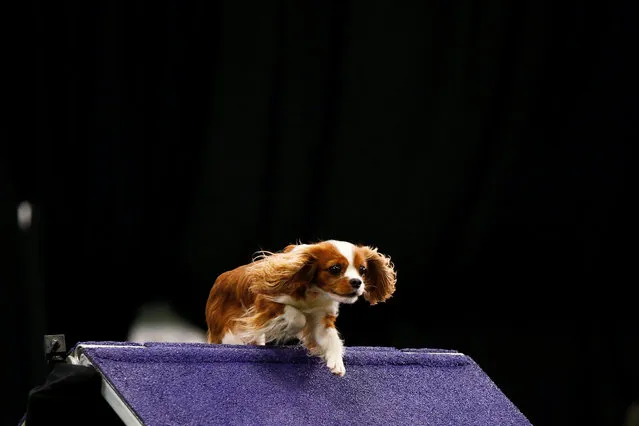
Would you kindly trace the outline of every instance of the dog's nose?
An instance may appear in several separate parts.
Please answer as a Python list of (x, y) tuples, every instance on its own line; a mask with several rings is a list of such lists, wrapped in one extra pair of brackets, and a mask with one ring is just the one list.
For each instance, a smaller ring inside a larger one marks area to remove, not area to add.
[(353, 288), (358, 288), (362, 283), (361, 279), (357, 278), (351, 278), (349, 282)]

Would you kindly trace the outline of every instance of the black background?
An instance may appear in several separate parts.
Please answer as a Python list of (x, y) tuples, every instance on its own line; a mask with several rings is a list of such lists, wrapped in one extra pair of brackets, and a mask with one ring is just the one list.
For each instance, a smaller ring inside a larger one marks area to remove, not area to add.
[[(16, 388), (3, 411), (11, 423), (23, 414), (28, 390), (43, 380), (41, 341), (44, 333), (66, 333), (69, 346), (80, 340), (123, 340), (140, 303), (166, 299), (185, 317), (204, 328), (204, 303), (217, 274), (246, 262), (257, 249), (278, 250), (291, 242), (334, 238), (374, 245), (393, 259), (398, 271), (397, 294), (386, 303), (369, 308), (364, 301), (342, 308), (338, 324), (347, 345), (454, 348), (471, 355), (534, 424), (621, 424), (625, 409), (638, 394), (639, 335), (636, 296), (636, 224), (633, 145), (637, 138), (636, 17), (627, 3), (535, 2), (398, 2), (366, 1), (207, 3), (129, 1), (83, 3), (31, 2), (24, 30), (25, 61), (19, 64), (21, 107), (12, 111), (27, 122), (17, 138), (5, 138), (0, 153), (1, 282), (4, 372)], [(34, 206), (34, 222), (28, 233), (17, 230), (16, 205), (26, 199)]]

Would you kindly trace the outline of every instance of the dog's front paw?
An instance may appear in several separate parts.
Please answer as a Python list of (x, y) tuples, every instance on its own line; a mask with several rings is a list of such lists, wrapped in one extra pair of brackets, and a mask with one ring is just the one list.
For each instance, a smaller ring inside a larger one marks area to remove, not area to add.
[(328, 356), (326, 361), (327, 365), (327, 366), (333, 374), (335, 374), (339, 376), (344, 376), (345, 374), (345, 368), (343, 360), (341, 357), (332, 357)]

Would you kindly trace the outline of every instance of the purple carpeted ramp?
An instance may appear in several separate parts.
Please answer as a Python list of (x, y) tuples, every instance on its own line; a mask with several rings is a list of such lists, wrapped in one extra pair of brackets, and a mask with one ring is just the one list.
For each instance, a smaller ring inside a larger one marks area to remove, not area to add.
[(247, 346), (151, 343), (143, 345), (112, 342), (85, 342), (75, 348), (74, 362), (90, 363), (98, 369), (104, 377), (103, 394), (127, 424), (162, 425), (396, 425), (530, 425), (529, 421), (507, 398), (473, 360), (466, 355), (453, 351), (426, 349), (399, 349), (380, 347), (347, 347), (345, 356), (346, 376), (336, 377), (317, 359), (308, 356), (303, 349), (296, 347)]

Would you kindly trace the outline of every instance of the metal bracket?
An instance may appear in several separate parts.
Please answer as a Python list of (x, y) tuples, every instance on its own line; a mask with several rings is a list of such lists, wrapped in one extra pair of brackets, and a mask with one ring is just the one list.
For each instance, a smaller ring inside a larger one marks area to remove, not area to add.
[(65, 334), (57, 334), (55, 335), (44, 335), (44, 351), (45, 357), (47, 364), (50, 364), (58, 362), (65, 362), (67, 349), (66, 350)]

